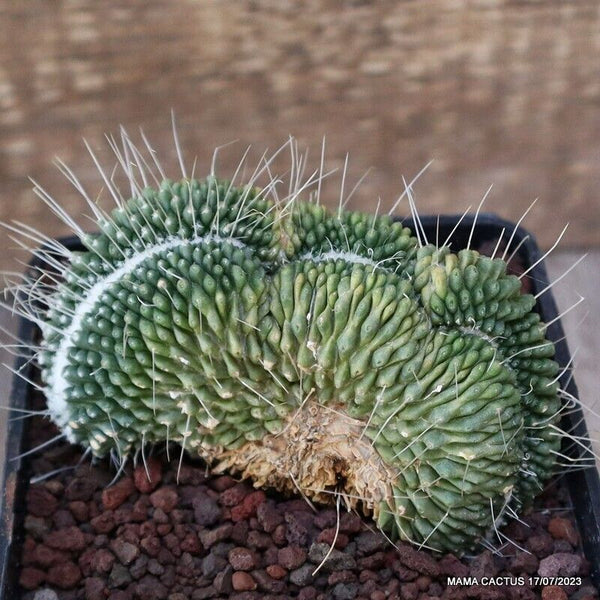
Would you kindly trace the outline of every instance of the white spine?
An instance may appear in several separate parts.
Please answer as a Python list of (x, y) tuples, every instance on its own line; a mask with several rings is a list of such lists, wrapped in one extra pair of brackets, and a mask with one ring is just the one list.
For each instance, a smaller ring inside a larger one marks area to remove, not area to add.
[(73, 348), (75, 340), (85, 318), (93, 309), (108, 289), (146, 260), (164, 251), (170, 250), (182, 245), (192, 244), (197, 245), (207, 242), (224, 243), (229, 243), (237, 247), (246, 248), (245, 244), (234, 238), (225, 238), (215, 235), (204, 235), (187, 239), (172, 236), (157, 244), (147, 247), (143, 251), (128, 258), (113, 271), (99, 280), (90, 288), (83, 301), (77, 305), (72, 319), (62, 338), (56, 351), (48, 379), (48, 386), (46, 391), (48, 402), (48, 411), (53, 421), (62, 429), (69, 440), (73, 441), (73, 432), (69, 425), (70, 415), (65, 397), (68, 385), (64, 372), (68, 364), (69, 351)]

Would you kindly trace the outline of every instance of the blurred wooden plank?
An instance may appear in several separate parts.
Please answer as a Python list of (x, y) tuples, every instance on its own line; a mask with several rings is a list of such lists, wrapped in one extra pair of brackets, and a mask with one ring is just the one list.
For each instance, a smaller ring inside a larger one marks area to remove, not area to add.
[[(421, 2), (312, 0), (303, 3), (242, 0), (238, 2), (143, 0), (94, 2), (90, 0), (20, 2), (0, 1), (0, 220), (17, 219), (39, 226), (52, 235), (66, 231), (31, 194), (28, 175), (42, 182), (75, 216), (82, 210), (74, 192), (51, 164), (56, 153), (70, 163), (94, 196), (102, 189), (100, 179), (83, 149), (82, 136), (98, 147), (107, 131), (116, 132), (121, 122), (134, 130), (143, 125), (156, 145), (169, 173), (179, 173), (170, 131), (170, 109), (174, 107), (189, 166), (197, 155), (200, 176), (208, 171), (214, 146), (237, 139), (238, 144), (221, 152), (221, 173), (230, 174), (247, 144), (254, 144), (256, 157), (266, 147), (275, 148), (292, 133), (312, 148), (312, 164), (316, 164), (322, 137), (327, 136), (327, 155), (339, 167), (350, 150), (353, 182), (369, 167), (376, 167), (351, 204), (372, 211), (380, 195), (384, 206), (390, 206), (401, 189), (401, 176), (415, 174), (431, 157), (437, 160), (417, 187), (417, 198), (424, 213), (457, 212), (478, 201), (490, 183), (496, 184), (487, 207), (515, 221), (536, 195), (541, 197), (540, 207), (527, 222), (547, 247), (567, 219), (573, 223), (565, 245), (582, 246), (600, 244), (600, 60), (600, 5), (596, 0), (519, 2), (504, 0), (457, 1), (427, 0)], [(0, 266), (6, 268), (14, 253), (3, 241)], [(109, 170), (116, 161), (103, 154)], [(327, 197), (331, 204), (338, 202), (333, 190)]]

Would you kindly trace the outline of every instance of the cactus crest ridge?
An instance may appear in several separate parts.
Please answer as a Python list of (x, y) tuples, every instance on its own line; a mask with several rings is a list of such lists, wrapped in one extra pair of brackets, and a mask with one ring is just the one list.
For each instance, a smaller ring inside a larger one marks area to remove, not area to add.
[[(262, 486), (328, 503), (341, 496), (349, 508), (359, 508), (390, 536), (436, 550), (456, 552), (471, 548), (510, 516), (528, 506), (552, 472), (560, 442), (556, 425), (560, 409), (554, 348), (535, 308), (535, 297), (521, 293), (520, 283), (501, 258), (488, 258), (469, 248), (455, 252), (447, 244), (429, 244), (415, 214), (414, 232), (390, 217), (345, 210), (343, 187), (337, 211), (320, 204), (323, 167), (304, 180), (305, 159), (290, 140), (292, 163), (287, 190), (264, 159), (245, 182), (215, 177), (166, 179), (150, 148), (147, 161), (124, 133), (122, 149), (115, 149), (131, 187), (127, 201), (105, 174), (105, 182), (117, 205), (110, 212), (101, 210), (66, 167), (65, 172), (87, 201), (99, 232), (87, 233), (38, 185), (34, 191), (78, 234), (84, 250), (74, 252), (36, 232), (34, 240), (47, 242), (44, 268), (28, 274), (15, 295), (17, 309), (40, 326), (44, 339), (37, 355), (50, 416), (69, 440), (83, 445), (95, 456), (110, 456), (121, 466), (147, 444), (173, 443), (208, 460), (216, 470), (236, 472)], [(414, 211), (411, 183), (403, 194)]]

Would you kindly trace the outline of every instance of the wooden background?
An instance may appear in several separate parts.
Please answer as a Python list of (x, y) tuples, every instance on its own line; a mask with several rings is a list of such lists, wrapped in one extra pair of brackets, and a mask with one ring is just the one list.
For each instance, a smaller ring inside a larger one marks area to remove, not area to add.
[[(67, 231), (32, 194), (29, 175), (44, 185), (76, 216), (83, 205), (52, 164), (55, 154), (67, 161), (95, 197), (101, 181), (83, 147), (83, 136), (99, 149), (105, 132), (116, 132), (122, 123), (134, 132), (143, 125), (171, 173), (178, 173), (171, 135), (170, 109), (174, 109), (188, 162), (198, 157), (197, 174), (207, 173), (214, 147), (238, 138), (239, 142), (222, 153), (222, 171), (227, 175), (249, 142), (259, 151), (278, 146), (292, 133), (317, 156), (323, 135), (327, 135), (327, 155), (339, 167), (350, 150), (353, 181), (369, 167), (375, 167), (352, 206), (373, 211), (378, 195), (388, 207), (402, 188), (401, 174), (412, 177), (433, 157), (435, 162), (415, 189), (422, 212), (459, 212), (479, 200), (491, 182), (495, 185), (486, 207), (516, 221), (536, 195), (541, 199), (525, 223), (548, 248), (566, 221), (572, 225), (561, 247), (600, 247), (600, 3), (596, 0), (478, 0), (377, 0), (235, 0), (127, 0), (0, 0), (0, 220), (19, 219), (53, 235)], [(571, 311), (564, 319), (572, 349), (580, 348), (576, 373), (585, 405), (598, 411), (597, 368), (600, 334), (600, 250), (595, 250), (583, 266), (555, 288), (561, 310), (568, 308), (580, 292), (589, 297), (589, 319), (577, 328), (582, 312)], [(554, 254), (548, 262), (552, 279), (561, 275), (582, 251)], [(0, 269), (22, 269), (14, 263), (14, 244), (0, 232)], [(0, 405), (5, 405), (10, 385), (10, 372), (0, 368)], [(600, 419), (586, 412), (594, 437), (599, 437)], [(16, 327), (8, 312), (0, 310), (0, 326)], [(3, 436), (7, 412), (0, 410), (0, 440)], [(110, 169), (115, 161), (104, 151), (104, 162)], [(4, 450), (0, 443), (0, 471)]]
[[(495, 184), (486, 208), (516, 220), (537, 195), (541, 199), (527, 223), (547, 248), (567, 221), (572, 222), (564, 247), (599, 246), (600, 242), (600, 5), (599, 1), (461, 1), (335, 0), (143, 1), (42, 0), (18, 2), (0, 0), (0, 220), (20, 219), (53, 235), (66, 230), (32, 194), (29, 175), (39, 181), (76, 216), (82, 205), (52, 163), (55, 154), (67, 161), (94, 195), (100, 191), (100, 182), (81, 140), (85, 136), (95, 148), (102, 146), (104, 132), (117, 132), (120, 123), (135, 131), (142, 125), (166, 162), (175, 172), (175, 154), (170, 132), (170, 110), (174, 109), (183, 146), (190, 163), (198, 157), (197, 174), (206, 174), (214, 146), (236, 139), (240, 142), (222, 153), (222, 173), (228, 174), (249, 142), (258, 150), (279, 145), (292, 133), (318, 157), (322, 136), (327, 136), (327, 156), (338, 167), (349, 150), (354, 181), (369, 167), (375, 167), (353, 202), (353, 207), (372, 211), (379, 195), (388, 207), (402, 188), (402, 174), (411, 177), (432, 158), (436, 161), (416, 187), (421, 212), (458, 212), (479, 201), (490, 183)], [(14, 253), (11, 242), (2, 237), (0, 267), (6, 267)], [(115, 160), (103, 157), (110, 169)]]

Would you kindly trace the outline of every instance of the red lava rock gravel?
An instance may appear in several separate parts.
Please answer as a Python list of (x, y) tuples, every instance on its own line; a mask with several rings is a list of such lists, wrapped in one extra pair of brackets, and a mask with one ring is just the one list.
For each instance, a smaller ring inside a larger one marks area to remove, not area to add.
[[(463, 560), (451, 554), (437, 555), (400, 542), (395, 549), (369, 522), (352, 513), (342, 512), (335, 547), (331, 550), (336, 531), (336, 512), (330, 507), (318, 507), (315, 513), (305, 501), (268, 495), (228, 476), (209, 477), (203, 465), (186, 458), (177, 482), (177, 465), (153, 456), (147, 464), (152, 479), (139, 465), (110, 487), (106, 487), (113, 477), (108, 464), (85, 465), (29, 487), (20, 580), (24, 600), (183, 600), (221, 599), (244, 600), (297, 598), (301, 600), (452, 600), (456, 599), (519, 600), (591, 600), (598, 597), (588, 577), (588, 564), (579, 551), (579, 538), (569, 512), (558, 508), (565, 491), (543, 494), (539, 510), (505, 527), (506, 534), (528, 552), (507, 543), (496, 556), (487, 550)], [(529, 575), (582, 577), (581, 586), (448, 586), (447, 577), (525, 577)], [(45, 459), (32, 466), (51, 470), (56, 467)], [(315, 572), (327, 554), (328, 560)]]
[(160, 484), (162, 477), (162, 466), (159, 460), (153, 457), (147, 459), (146, 464), (139, 464), (134, 470), (133, 475), (134, 485), (139, 492), (143, 494), (149, 494)]

